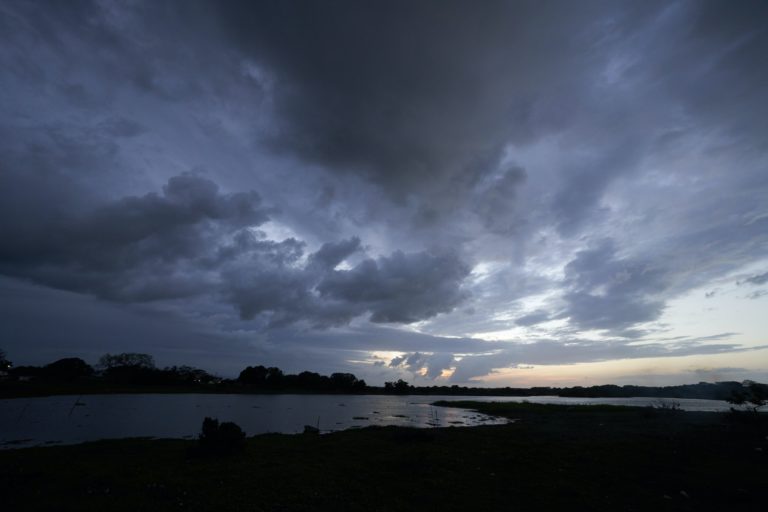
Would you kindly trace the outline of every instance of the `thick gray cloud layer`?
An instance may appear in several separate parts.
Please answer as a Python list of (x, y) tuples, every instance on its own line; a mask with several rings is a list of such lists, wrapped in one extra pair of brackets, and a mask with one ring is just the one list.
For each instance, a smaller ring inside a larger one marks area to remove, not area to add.
[(0, 267), (6, 275), (25, 278), (52, 287), (92, 294), (105, 299), (132, 302), (144, 302), (200, 295), (220, 295), (236, 306), (244, 320), (267, 314), (271, 325), (308, 321), (317, 326), (344, 324), (369, 311), (373, 322), (413, 323), (453, 309), (467, 296), (460, 285), (470, 271), (455, 255), (407, 254), (397, 251), (389, 257), (366, 259), (350, 270), (336, 270), (337, 266), (361, 248), (359, 237), (327, 244), (305, 257), (304, 243), (291, 238), (278, 242), (264, 239), (266, 235), (255, 229), (269, 219), (269, 212), (255, 191), (222, 195), (213, 181), (189, 174), (171, 177), (160, 195), (151, 193), (140, 197), (127, 197), (101, 206), (82, 216), (60, 219), (37, 233), (26, 231), (23, 239), (0, 252)]
[[(703, 339), (683, 348), (659, 339), (672, 301), (704, 286), (713, 305), (736, 283), (749, 286), (746, 299), (765, 301), (765, 256), (768, 245), (768, 167), (764, 105), (768, 104), (766, 3), (758, 1), (601, 2), (517, 1), (332, 2), (84, 2), (4, 2), (0, 10), (0, 273), (5, 277), (77, 294), (113, 307), (152, 309), (174, 318), (156, 332), (203, 330), (214, 351), (242, 335), (276, 365), (306, 353), (307, 365), (347, 365), (353, 351), (396, 350), (405, 354), (377, 372), (413, 370), (435, 378), (451, 367), (458, 382), (507, 365), (579, 362), (625, 357), (716, 353), (744, 348)], [(497, 331), (540, 340), (536, 357), (481, 342), (450, 342)], [(385, 331), (381, 324), (409, 324), (421, 333)], [(357, 348), (328, 342), (334, 335), (349, 340), (357, 336)], [(307, 340), (304, 350), (287, 340)]]
[(7, 275), (23, 277), (58, 288), (92, 293), (98, 296), (115, 300), (142, 301), (179, 297), (198, 291), (205, 285), (204, 278), (192, 268), (203, 264), (209, 250), (223, 232), (261, 224), (269, 218), (256, 192), (221, 195), (212, 181), (190, 175), (172, 177), (164, 187), (162, 195), (150, 194), (139, 197), (129, 197), (100, 206), (84, 215), (56, 217), (34, 231), (28, 227), (18, 238), (14, 237), (16, 227), (11, 222), (6, 226), (9, 231), (0, 235), (7, 239), (15, 239), (17, 243), (4, 245), (0, 251), (0, 266)]
[(586, 329), (625, 329), (637, 324), (657, 319), (663, 311), (664, 301), (656, 298), (668, 285), (664, 276), (665, 269), (656, 267), (654, 263), (617, 258), (615, 246), (611, 240), (603, 240), (595, 248), (579, 252), (565, 267), (566, 283), (570, 286), (563, 297), (567, 307), (564, 313), (576, 327)]
[[(238, 307), (243, 318), (250, 319), (261, 313), (269, 313), (272, 317), (270, 325), (280, 325), (305, 320), (318, 327), (347, 324), (352, 318), (368, 312), (373, 323), (413, 323), (453, 309), (467, 296), (461, 285), (468, 272), (467, 267), (453, 255), (435, 255), (425, 252), (407, 254), (397, 251), (390, 256), (364, 260), (349, 270), (334, 270), (343, 256), (351, 254), (359, 244), (359, 240), (351, 239), (335, 244), (325, 244), (316, 252), (308, 256), (309, 262), (304, 268), (295, 264), (302, 251), (295, 241), (289, 240), (287, 247), (288, 257), (278, 249), (279, 258), (250, 255), (224, 271), (230, 300)], [(286, 244), (269, 244), (276, 249)]]
[(439, 313), (450, 311), (466, 297), (466, 293), (458, 286), (469, 273), (468, 267), (453, 255), (435, 256), (423, 253), (408, 255), (396, 251), (391, 257), (384, 257), (376, 261), (369, 259), (364, 261), (350, 271), (331, 273), (317, 286), (321, 297), (340, 300), (370, 308), (373, 312), (371, 318), (372, 322), (403, 322), (408, 323), (435, 316)]
[(588, 20), (592, 5), (578, 12), (558, 14), (533, 2), (489, 2), (479, 8), (470, 8), (465, 2), (394, 2), (367, 4), (347, 0), (331, 6), (304, 2), (226, 2), (218, 5), (225, 29), (240, 50), (266, 69), (280, 126), (268, 139), (269, 144), (339, 171), (362, 172), (398, 196), (435, 187), (470, 187), (484, 170), (494, 164), (506, 142), (532, 138), (529, 117), (544, 125), (554, 122), (552, 113), (535, 111), (542, 84), (555, 80), (551, 87), (561, 86), (562, 77), (552, 75), (556, 68), (530, 65), (532, 59), (551, 59), (575, 72), (573, 42), (582, 34), (560, 30), (565, 24)]

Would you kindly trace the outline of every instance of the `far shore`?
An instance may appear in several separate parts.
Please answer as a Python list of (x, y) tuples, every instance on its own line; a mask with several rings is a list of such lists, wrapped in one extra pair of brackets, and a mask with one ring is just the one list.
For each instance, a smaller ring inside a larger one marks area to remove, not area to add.
[(480, 388), (439, 386), (429, 387), (410, 387), (409, 392), (393, 393), (382, 387), (368, 386), (358, 391), (319, 389), (286, 388), (281, 389), (255, 388), (241, 385), (234, 381), (226, 381), (216, 384), (183, 385), (117, 384), (99, 381), (91, 382), (42, 381), (36, 382), (0, 381), (0, 399), (29, 398), (68, 395), (147, 394), (235, 394), (258, 395), (300, 394), (305, 395), (359, 395), (442, 396), (471, 397), (476, 396), (524, 398), (538, 396), (554, 396), (568, 398), (630, 398), (639, 397), (672, 401), (679, 399), (727, 400), (728, 396), (723, 388), (734, 383), (701, 384), (658, 388), (637, 386), (596, 386), (589, 388)]

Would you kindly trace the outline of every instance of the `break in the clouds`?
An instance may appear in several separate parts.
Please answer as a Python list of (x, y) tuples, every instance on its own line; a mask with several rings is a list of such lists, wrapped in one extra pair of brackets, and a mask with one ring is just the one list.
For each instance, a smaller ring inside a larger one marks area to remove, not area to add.
[[(618, 360), (690, 360), (698, 368), (745, 368), (750, 375), (766, 371), (764, 307), (768, 240), (768, 134), (766, 130), (768, 29), (765, 2), (509, 2), (116, 2), (103, 0), (72, 2), (4, 2), (0, 12), (0, 251), (4, 328), (2, 348), (18, 360), (43, 363), (48, 356), (123, 350), (167, 354), (168, 363), (215, 364), (225, 374), (260, 361), (294, 370), (352, 371), (374, 383), (397, 377), (461, 383), (540, 366), (601, 364), (607, 369)], [(115, 319), (112, 334), (99, 317)]]

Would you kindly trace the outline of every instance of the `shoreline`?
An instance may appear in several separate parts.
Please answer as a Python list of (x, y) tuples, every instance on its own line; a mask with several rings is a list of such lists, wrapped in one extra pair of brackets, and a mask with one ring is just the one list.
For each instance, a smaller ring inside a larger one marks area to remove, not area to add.
[(523, 403), (462, 402), (464, 408), (518, 420), (504, 425), (449, 428), (368, 427), (320, 435), (264, 434), (248, 438), (245, 454), (218, 458), (189, 458), (196, 441), (130, 439), (98, 441), (75, 445), (23, 448), (0, 451), (0, 489), (11, 509), (38, 510), (306, 510), (464, 510), (469, 509), (506, 510), (512, 503), (524, 509), (577, 510), (760, 510), (768, 453), (768, 419), (765, 415), (688, 412), (615, 406), (563, 406)]
[(536, 395), (494, 394), (489, 392), (467, 393), (425, 393), (414, 392), (401, 394), (377, 392), (360, 392), (356, 393), (342, 392), (334, 392), (326, 390), (248, 390), (228, 389), (210, 389), (190, 387), (183, 388), (177, 387), (151, 387), (120, 387), (96, 389), (75, 387), (71, 388), (36, 390), (26, 390), (22, 392), (9, 392), (0, 388), (0, 400), (7, 400), (29, 398), (40, 398), (62, 396), (115, 395), (138, 394), (170, 394), (241, 395), (269, 396), (274, 395), (310, 395), (345, 396), (387, 396), (398, 397), (417, 396), (421, 397), (436, 396), (448, 396), (467, 399), (476, 398), (507, 398), (526, 399), (547, 397), (576, 400), (581, 399), (642, 399), (663, 401), (686, 400), (706, 400), (720, 402), (724, 402), (723, 398), (687, 397), (642, 395), (614, 396), (596, 396), (550, 395)]

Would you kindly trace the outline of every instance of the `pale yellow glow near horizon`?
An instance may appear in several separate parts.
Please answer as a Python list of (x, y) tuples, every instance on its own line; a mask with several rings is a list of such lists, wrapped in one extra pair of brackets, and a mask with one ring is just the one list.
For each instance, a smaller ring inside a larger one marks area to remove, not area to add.
[[(765, 313), (768, 308), (768, 298), (750, 299), (746, 297), (758, 288), (730, 283), (719, 285), (712, 285), (693, 290), (683, 297), (669, 301), (667, 309), (659, 322), (669, 324), (671, 328), (664, 336), (683, 335), (697, 337), (729, 332), (734, 334), (727, 342), (733, 342), (749, 346), (768, 345), (768, 317)], [(706, 292), (715, 292), (711, 298), (706, 297)], [(768, 360), (764, 360), (765, 365), (768, 370)]]
[[(649, 332), (646, 336), (633, 342), (625, 340), (629, 345), (656, 344), (669, 346), (670, 350), (704, 350), (711, 345), (735, 345), (746, 350), (697, 355), (679, 356), (672, 355), (642, 358), (631, 358), (571, 364), (537, 364), (531, 361), (515, 361), (522, 365), (534, 364), (532, 368), (499, 368), (489, 375), (478, 377), (466, 385), (497, 387), (567, 386), (607, 384), (670, 385), (687, 383), (750, 379), (768, 382), (768, 347), (768, 334), (768, 316), (764, 312), (768, 297), (750, 298), (750, 294), (765, 287), (745, 284), (745, 278), (768, 266), (767, 260), (740, 270), (702, 287), (696, 288), (668, 301), (662, 316), (657, 321), (636, 326)], [(491, 354), (506, 343), (523, 344), (545, 339), (556, 339), (568, 322), (565, 318), (528, 327), (514, 325), (514, 317), (543, 306), (542, 296), (531, 304), (526, 304), (525, 311), (510, 312), (509, 329), (474, 334), (473, 338), (486, 340)], [(426, 370), (422, 368), (415, 375), (418, 385), (450, 385), (456, 367), (444, 370), (438, 379), (426, 381)], [(583, 331), (573, 334), (573, 338), (600, 343), (611, 339), (610, 334), (603, 331)], [(386, 363), (406, 353), (398, 351), (377, 351), (371, 354), (370, 365), (382, 360)], [(453, 354), (459, 362), (463, 355)], [(480, 355), (476, 352), (465, 356)]]
[(768, 381), (768, 371), (765, 366), (768, 359), (768, 348), (746, 352), (676, 357), (669, 357), (626, 359), (566, 365), (535, 365), (529, 369), (504, 368), (477, 380), (477, 385), (493, 387), (572, 386), (587, 386), (605, 384), (667, 385), (688, 383), (751, 379)]
[[(763, 260), (667, 301), (665, 309), (659, 320), (636, 326), (650, 333), (636, 342), (667, 345), (689, 342), (704, 345), (733, 344), (745, 348), (768, 347), (768, 317), (765, 313), (768, 302), (768, 297), (749, 298), (755, 291), (765, 288), (745, 283), (746, 277), (759, 273), (768, 267), (768, 260)], [(678, 356), (615, 360), (567, 365), (537, 365), (532, 369), (525, 370), (513, 368), (498, 369), (490, 375), (476, 379), (477, 385), (498, 386), (564, 386), (612, 383), (664, 384), (697, 382), (701, 380), (742, 380), (747, 378), (768, 381), (768, 350), (762, 349), (704, 355)], [(513, 341), (517, 343), (535, 343), (536, 339), (557, 338), (557, 332), (568, 325), (565, 319), (538, 324), (529, 328), (510, 323), (509, 329), (474, 334), (474, 338), (492, 341)], [(573, 334), (575, 338), (597, 341), (609, 339), (611, 335), (598, 331), (583, 331)], [(536, 300), (532, 306), (526, 305), (526, 311), (542, 307), (541, 300)], [(720, 334), (720, 339), (705, 339)], [(518, 361), (525, 365), (531, 361)]]

